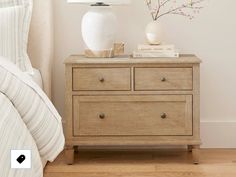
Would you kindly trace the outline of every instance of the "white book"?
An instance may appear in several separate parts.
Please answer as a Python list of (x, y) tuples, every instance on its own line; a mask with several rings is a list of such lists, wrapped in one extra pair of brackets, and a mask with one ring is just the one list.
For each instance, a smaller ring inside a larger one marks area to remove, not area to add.
[(143, 45), (138, 45), (138, 50), (145, 51), (175, 51), (175, 46), (173, 45), (155, 45), (141, 44)]
[(133, 58), (177, 58), (179, 57), (179, 53), (175, 51), (173, 52), (148, 52), (138, 51), (134, 51), (133, 54)]

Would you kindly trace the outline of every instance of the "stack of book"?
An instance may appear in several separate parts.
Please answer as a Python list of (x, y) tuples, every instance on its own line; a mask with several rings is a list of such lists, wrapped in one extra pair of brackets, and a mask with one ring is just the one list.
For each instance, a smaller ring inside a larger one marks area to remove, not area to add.
[(142, 45), (138, 45), (138, 50), (133, 52), (133, 58), (166, 58), (166, 57), (171, 58), (178, 58), (179, 56), (179, 54), (174, 45), (152, 45), (144, 44)]

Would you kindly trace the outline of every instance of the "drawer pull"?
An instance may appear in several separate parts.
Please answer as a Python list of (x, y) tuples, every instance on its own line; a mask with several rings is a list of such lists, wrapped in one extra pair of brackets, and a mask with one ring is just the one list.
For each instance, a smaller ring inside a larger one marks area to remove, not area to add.
[(101, 119), (105, 119), (105, 113), (104, 115), (103, 113), (99, 115), (100, 120)]
[(163, 119), (167, 118), (167, 114), (166, 113), (162, 113), (161, 116), (162, 120)]
[(166, 80), (166, 78), (164, 77), (160, 80), (163, 82), (167, 81)]
[(105, 80), (104, 78), (100, 78), (99, 80), (102, 84), (103, 82), (104, 84)]

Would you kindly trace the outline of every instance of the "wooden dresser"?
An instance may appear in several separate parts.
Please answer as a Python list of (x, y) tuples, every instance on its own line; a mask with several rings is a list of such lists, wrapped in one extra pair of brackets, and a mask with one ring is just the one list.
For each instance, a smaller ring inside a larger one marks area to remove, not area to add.
[(134, 147), (151, 148), (162, 145), (186, 145), (193, 154), (193, 163), (199, 163), (200, 133), (200, 112), (199, 107), (200, 93), (199, 89), (200, 85), (200, 60), (196, 57), (192, 55), (184, 55), (179, 58), (135, 59), (126, 57), (106, 59), (89, 59), (82, 56), (71, 56), (65, 61), (66, 69), (65, 113), (66, 117), (66, 146), (65, 155), (68, 164), (73, 164), (75, 146), (82, 147), (130, 148)]

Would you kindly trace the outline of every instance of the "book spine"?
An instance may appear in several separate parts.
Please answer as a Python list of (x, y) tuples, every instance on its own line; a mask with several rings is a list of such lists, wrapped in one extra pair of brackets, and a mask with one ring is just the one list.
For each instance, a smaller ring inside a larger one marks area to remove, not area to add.
[(179, 53), (175, 52), (171, 53), (173, 52), (167, 53), (153, 53), (137, 52), (133, 52), (133, 57), (136, 58), (177, 58), (179, 57)]
[(175, 46), (173, 45), (158, 45), (160, 46), (156, 45), (138, 45), (138, 50), (145, 51), (173, 51), (175, 50)]

